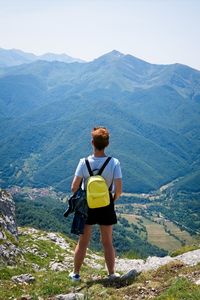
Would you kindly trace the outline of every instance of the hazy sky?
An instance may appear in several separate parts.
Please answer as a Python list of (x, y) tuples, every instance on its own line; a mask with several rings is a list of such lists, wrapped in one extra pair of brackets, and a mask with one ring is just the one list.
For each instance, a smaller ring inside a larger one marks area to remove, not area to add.
[(16, 48), (37, 54), (42, 54), (46, 52), (63, 53), (89, 61), (114, 49), (126, 54), (130, 54), (152, 63), (167, 64), (176, 62), (186, 64), (200, 70), (200, 0), (4, 0), (0, 0), (0, 47), (8, 49)]

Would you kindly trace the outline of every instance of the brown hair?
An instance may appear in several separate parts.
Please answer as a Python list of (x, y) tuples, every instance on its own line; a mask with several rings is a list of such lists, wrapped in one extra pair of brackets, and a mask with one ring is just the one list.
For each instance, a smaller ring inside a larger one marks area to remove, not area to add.
[(109, 145), (109, 132), (107, 128), (103, 127), (94, 127), (91, 134), (92, 134), (93, 143), (94, 147), (98, 150), (102, 150)]

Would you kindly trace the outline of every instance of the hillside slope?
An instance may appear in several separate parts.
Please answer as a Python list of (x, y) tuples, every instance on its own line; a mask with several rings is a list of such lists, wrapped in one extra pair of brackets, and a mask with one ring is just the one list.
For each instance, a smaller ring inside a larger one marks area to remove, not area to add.
[(146, 192), (154, 189), (176, 178), (197, 171), (199, 167), (200, 129), (200, 72), (183, 65), (154, 65), (116, 51), (113, 51), (89, 63), (82, 64), (78, 63), (65, 64), (60, 62), (49, 62), (39, 61), (29, 64), (8, 68), (1, 70), (0, 83), (0, 113), (1, 117), (0, 128), (1, 147), (0, 154), (1, 186), (6, 187), (13, 185), (26, 185), (38, 187), (53, 186), (62, 191), (69, 189), (72, 177), (80, 156), (87, 156), (91, 150), (89, 143), (90, 139), (90, 130), (95, 125), (101, 124), (108, 127), (111, 133), (111, 142), (108, 153), (119, 158), (122, 165), (124, 180), (124, 190), (131, 192)]
[(52, 300), (65, 299), (85, 299), (84, 297), (91, 299), (113, 299), (117, 300), (124, 299), (150, 299), (166, 299), (170, 295), (175, 297), (172, 299), (182, 299), (183, 295), (190, 295), (190, 299), (197, 299), (200, 294), (200, 287), (197, 285), (199, 281), (200, 269), (197, 263), (200, 262), (200, 250), (195, 250), (176, 258), (167, 257), (162, 259), (154, 257), (149, 258), (146, 263), (141, 260), (131, 260), (125, 259), (117, 260), (116, 269), (124, 275), (116, 281), (110, 281), (106, 279), (106, 273), (103, 258), (95, 253), (88, 250), (88, 254), (82, 269), (82, 281), (78, 286), (72, 283), (68, 278), (68, 273), (73, 267), (73, 256), (74, 242), (70, 240), (58, 233), (49, 233), (31, 228), (19, 228), (19, 242), (18, 246), (22, 253), (16, 264), (11, 267), (5, 265), (0, 267), (1, 271), (0, 279), (1, 285), (1, 292), (0, 299), (4, 300), (14, 296), (16, 300), (23, 299), (47, 299)]
[[(65, 195), (61, 193), (57, 193), (52, 189), (35, 189), (15, 187), (9, 190), (12, 194), (16, 205), (16, 215), (18, 226), (27, 226), (49, 231), (56, 231), (65, 234), (75, 240), (77, 239), (77, 236), (71, 234), (71, 226), (73, 218), (73, 214), (66, 218), (62, 216), (67, 207), (67, 204), (62, 202)], [(135, 233), (135, 228), (124, 224), (125, 219), (118, 217), (118, 224), (114, 228), (114, 245), (119, 256), (124, 255), (131, 250), (134, 257), (146, 257), (150, 255), (154, 255), (163, 256), (167, 254), (167, 251), (160, 249), (162, 247), (152, 245)], [(102, 246), (100, 242), (100, 234), (97, 226), (94, 226), (90, 244), (90, 249), (97, 251), (102, 251)]]
[[(103, 256), (88, 250), (81, 274), (83, 280), (77, 285), (73, 283), (69, 280), (68, 275), (73, 267), (73, 254), (75, 242), (60, 233), (42, 231), (31, 228), (20, 228), (16, 229), (15, 214), (13, 209), (14, 204), (10, 196), (7, 192), (1, 190), (0, 197), (0, 206), (4, 205), (4, 209), (1, 208), (0, 225), (1, 223), (0, 246), (1, 251), (0, 270), (0, 281), (1, 291), (0, 298), (2, 300), (15, 298), (16, 300), (29, 299), (45, 300), (82, 299), (113, 299), (117, 300), (122, 299), (134, 299), (138, 300), (143, 299), (168, 299), (169, 296), (174, 299), (184, 299), (188, 294), (191, 300), (198, 299), (200, 294), (199, 281), (200, 269), (198, 264), (200, 261), (200, 248), (172, 258), (168, 256), (163, 258), (153, 257), (149, 257), (146, 261), (142, 260), (116, 259), (116, 269), (122, 273), (121, 277), (117, 280), (111, 281), (107, 279)], [(12, 244), (15, 248), (11, 247)]]

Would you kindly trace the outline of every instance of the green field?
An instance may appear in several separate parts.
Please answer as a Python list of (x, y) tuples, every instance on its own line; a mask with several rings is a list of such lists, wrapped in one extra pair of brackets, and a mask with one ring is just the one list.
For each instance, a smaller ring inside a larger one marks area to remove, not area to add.
[[(148, 242), (159, 247), (168, 251), (173, 251), (179, 248), (185, 244), (190, 245), (195, 243), (195, 239), (187, 232), (182, 230), (172, 222), (168, 220), (161, 218), (155, 218), (151, 220), (148, 218), (134, 214), (121, 214), (121, 216), (127, 219), (130, 224), (132, 223), (136, 225), (140, 228), (145, 227), (147, 232), (146, 237)], [(140, 237), (144, 238), (144, 232), (141, 232)]]

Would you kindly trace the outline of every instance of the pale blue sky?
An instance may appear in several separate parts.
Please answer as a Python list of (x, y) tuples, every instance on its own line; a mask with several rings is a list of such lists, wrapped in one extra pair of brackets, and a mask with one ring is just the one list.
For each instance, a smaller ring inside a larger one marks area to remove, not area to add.
[(63, 53), (89, 61), (114, 49), (126, 54), (128, 53), (152, 63), (167, 64), (176, 62), (188, 65), (200, 70), (200, 0), (4, 0), (0, 0), (0, 47), (7, 49), (16, 48), (37, 54), (42, 54), (46, 52)]

